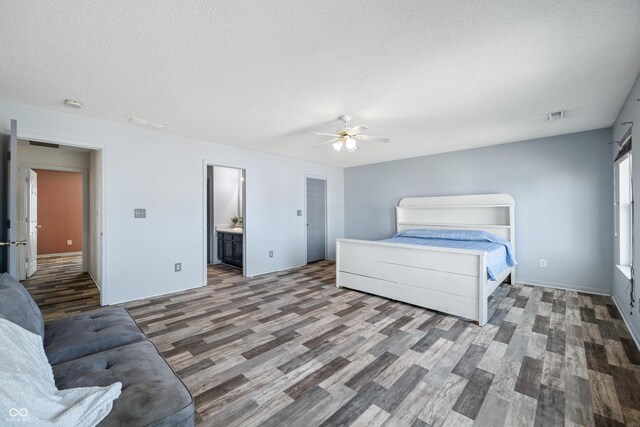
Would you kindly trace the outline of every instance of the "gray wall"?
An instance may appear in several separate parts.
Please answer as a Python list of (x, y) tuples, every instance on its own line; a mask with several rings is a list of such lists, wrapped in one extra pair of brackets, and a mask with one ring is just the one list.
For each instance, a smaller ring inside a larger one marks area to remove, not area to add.
[[(345, 170), (345, 233), (348, 238), (379, 239), (391, 236), (395, 230), (395, 215), (394, 208), (402, 197), (499, 193), (510, 193), (516, 200), (516, 257), (518, 261), (517, 280), (523, 282), (564, 287), (610, 294), (613, 244), (612, 239), (613, 206), (611, 148), (607, 143), (611, 137), (610, 128), (476, 149), (350, 168)], [(548, 268), (542, 269), (538, 265), (541, 258), (548, 259)]]
[[(635, 139), (632, 153), (633, 159), (634, 200), (636, 206), (634, 218), (635, 231), (634, 235), (635, 247), (633, 265), (640, 266), (640, 211), (639, 207), (640, 193), (640, 150), (640, 138), (638, 138), (638, 129), (640, 129), (640, 104), (637, 100), (640, 96), (640, 77), (639, 75), (612, 129), (612, 140), (619, 140), (629, 128), (629, 124), (622, 126), (621, 123), (630, 121), (635, 122)], [(629, 282), (614, 264), (613, 269), (613, 298), (618, 304), (637, 342), (640, 341), (640, 312), (637, 301), (635, 309), (630, 310), (627, 288)], [(618, 240), (614, 239), (614, 260), (618, 260)], [(640, 295), (640, 285), (636, 284), (636, 295)], [(617, 150), (615, 146), (613, 156)]]

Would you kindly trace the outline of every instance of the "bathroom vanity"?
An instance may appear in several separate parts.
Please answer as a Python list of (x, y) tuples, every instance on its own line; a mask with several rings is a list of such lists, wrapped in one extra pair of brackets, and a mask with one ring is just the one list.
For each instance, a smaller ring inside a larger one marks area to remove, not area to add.
[(243, 230), (240, 228), (234, 228), (216, 227), (217, 239), (217, 258), (223, 263), (239, 267), (243, 267)]

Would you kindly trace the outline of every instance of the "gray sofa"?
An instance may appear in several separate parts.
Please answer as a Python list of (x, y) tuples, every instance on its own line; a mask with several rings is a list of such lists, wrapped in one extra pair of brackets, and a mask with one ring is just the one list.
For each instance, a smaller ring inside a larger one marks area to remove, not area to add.
[(42, 337), (45, 352), (52, 367), (57, 387), (61, 389), (92, 386), (106, 386), (118, 381), (122, 383), (122, 393), (114, 402), (112, 410), (99, 426), (193, 426), (195, 411), (193, 399), (188, 390), (124, 308), (118, 307), (101, 309), (44, 323), (40, 310), (25, 288), (7, 273), (0, 275), (0, 316)]

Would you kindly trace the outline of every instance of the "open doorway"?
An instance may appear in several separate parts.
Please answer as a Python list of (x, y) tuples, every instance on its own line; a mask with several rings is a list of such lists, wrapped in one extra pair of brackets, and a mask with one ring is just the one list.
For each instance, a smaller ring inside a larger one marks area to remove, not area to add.
[(83, 258), (87, 234), (84, 228), (83, 220), (87, 199), (84, 195), (87, 187), (84, 182), (87, 176), (82, 171), (45, 169), (25, 167), (20, 171), (25, 177), (25, 182), (23, 200), (23, 209), (26, 213), (25, 223), (27, 236), (26, 255), (26, 278), (31, 277), (37, 270), (37, 264), (38, 258), (64, 257), (76, 257)]
[[(38, 297), (57, 301), (57, 309), (72, 309), (77, 303), (95, 307), (101, 303), (102, 245), (102, 226), (101, 151), (39, 141), (19, 140), (17, 147), (18, 174), (17, 197), (17, 226), (18, 239), (26, 241), (26, 245), (18, 248), (18, 277), (38, 302)], [(45, 286), (51, 283), (61, 283), (57, 287)]]
[(307, 250), (307, 263), (317, 262), (326, 259), (327, 250), (326, 201), (326, 193), (327, 187), (325, 179), (306, 177), (306, 228)]
[(245, 170), (241, 168), (217, 165), (207, 165), (206, 169), (207, 225), (206, 229), (207, 237), (207, 261), (209, 274), (214, 273), (238, 273), (246, 276), (246, 255), (245, 180)]

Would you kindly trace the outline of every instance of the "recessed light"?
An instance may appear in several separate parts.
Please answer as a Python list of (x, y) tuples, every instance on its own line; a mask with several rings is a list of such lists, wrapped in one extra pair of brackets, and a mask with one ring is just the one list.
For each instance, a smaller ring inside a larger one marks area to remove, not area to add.
[(552, 112), (548, 113), (548, 121), (551, 121), (563, 118), (565, 117), (565, 113), (564, 110), (558, 110), (560, 111)]
[(64, 102), (65, 105), (74, 108), (82, 108), (83, 104), (80, 102), (76, 100), (70, 99), (65, 99)]
[(163, 129), (169, 126), (167, 126), (167, 125), (147, 120), (132, 116), (131, 118), (130, 116), (129, 122), (152, 128), (159, 129)]

